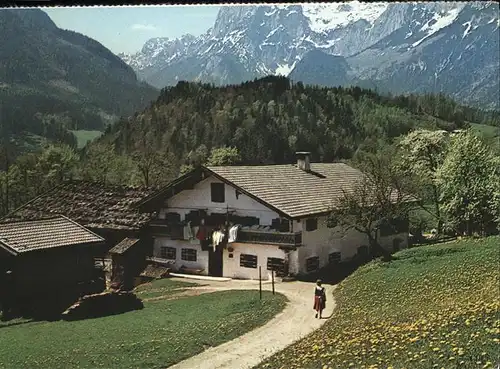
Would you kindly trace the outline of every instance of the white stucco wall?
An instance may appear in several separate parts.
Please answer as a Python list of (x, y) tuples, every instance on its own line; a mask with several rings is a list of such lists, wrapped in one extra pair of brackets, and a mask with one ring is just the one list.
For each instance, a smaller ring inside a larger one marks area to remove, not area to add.
[[(173, 266), (174, 269), (177, 269), (184, 265), (186, 268), (204, 269), (203, 274), (208, 276), (208, 258), (209, 252), (201, 250), (201, 247), (198, 240), (194, 241), (174, 240), (164, 237), (157, 237), (154, 241), (153, 257), (161, 258), (161, 247), (173, 247), (177, 249), (176, 256), (175, 264)], [(181, 248), (189, 248), (197, 250), (197, 262), (190, 261), (186, 261), (181, 259)]]
[[(236, 242), (228, 245), (234, 249), (233, 253), (233, 258), (229, 258), (230, 252), (226, 249), (223, 253), (223, 276), (226, 277), (242, 279), (259, 279), (259, 266), (261, 267), (262, 277), (263, 280), (271, 279), (271, 271), (267, 271), (267, 258), (269, 257), (285, 259), (285, 252), (277, 247), (279, 246), (255, 244), (239, 243)], [(248, 268), (240, 266), (240, 255), (242, 254), (257, 255), (257, 268)]]
[[(341, 261), (346, 261), (355, 256), (360, 246), (368, 246), (369, 243), (366, 235), (353, 230), (346, 233), (339, 228), (327, 228), (327, 216), (318, 217), (318, 228), (313, 231), (306, 231), (305, 219), (302, 220), (302, 234), (303, 246), (297, 250), (297, 255), (295, 259), (296, 265), (292, 269), (297, 269), (301, 273), (306, 273), (306, 259), (310, 257), (319, 256), (320, 268), (327, 265), (329, 261), (329, 254), (335, 252), (341, 252)], [(406, 248), (408, 244), (408, 235), (403, 233), (379, 238), (380, 245), (392, 251), (393, 241), (396, 237), (404, 240), (400, 245), (401, 249)], [(297, 226), (294, 223), (294, 231)]]
[(166, 201), (165, 208), (160, 211), (160, 217), (163, 218), (166, 212), (178, 212), (181, 216), (181, 221), (191, 210), (204, 209), (211, 213), (225, 213), (227, 208), (235, 211), (231, 213), (240, 216), (250, 216), (260, 218), (260, 225), (271, 225), (272, 219), (280, 217), (277, 213), (269, 209), (260, 203), (241, 193), (236, 198), (236, 189), (224, 183), (225, 189), (225, 203), (217, 203), (211, 202), (211, 183), (223, 183), (214, 177), (209, 177), (195, 185), (192, 190), (184, 190)]
[(364, 236), (352, 231), (345, 235), (341, 234), (338, 229), (328, 228), (326, 223), (327, 217), (318, 217), (318, 226), (316, 230), (312, 231), (306, 231), (305, 219), (302, 220), (302, 234), (303, 246), (298, 249), (298, 268), (300, 273), (306, 273), (306, 259), (317, 256), (319, 257), (320, 269), (328, 264), (329, 254), (335, 252), (341, 252), (342, 261), (351, 258), (357, 251), (357, 247), (368, 244)]
[(291, 275), (295, 275), (299, 273), (300, 268), (299, 253), (300, 248), (296, 249), (298, 250), (289, 251), (288, 256), (289, 268), (289, 272)]

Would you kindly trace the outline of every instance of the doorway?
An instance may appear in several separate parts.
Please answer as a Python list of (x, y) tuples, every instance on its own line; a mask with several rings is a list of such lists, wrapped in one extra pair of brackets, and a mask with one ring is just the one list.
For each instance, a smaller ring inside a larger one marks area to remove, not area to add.
[(212, 247), (210, 247), (209, 252), (209, 274), (210, 276), (221, 277), (223, 276), (223, 251), (222, 247), (218, 246), (220, 247), (216, 247), (215, 252)]

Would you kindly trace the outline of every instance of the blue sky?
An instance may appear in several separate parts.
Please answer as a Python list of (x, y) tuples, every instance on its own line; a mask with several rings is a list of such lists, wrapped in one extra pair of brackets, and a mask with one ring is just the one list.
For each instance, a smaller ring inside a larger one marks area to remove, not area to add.
[(97, 40), (116, 54), (121, 52), (132, 53), (139, 51), (147, 40), (154, 37), (163, 37), (176, 38), (188, 33), (198, 36), (208, 30), (214, 23), (220, 6), (143, 6), (141, 7), (106, 7), (58, 8), (42, 8), (60, 28), (73, 30)]

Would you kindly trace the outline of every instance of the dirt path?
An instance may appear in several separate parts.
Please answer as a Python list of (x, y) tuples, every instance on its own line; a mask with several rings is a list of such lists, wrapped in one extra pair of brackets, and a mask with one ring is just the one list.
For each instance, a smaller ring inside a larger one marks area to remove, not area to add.
[[(285, 309), (266, 324), (235, 339), (215, 347), (212, 347), (197, 355), (168, 368), (169, 369), (219, 369), (223, 368), (234, 369), (244, 369), (251, 368), (265, 359), (313, 331), (326, 322), (326, 318), (330, 317), (335, 304), (333, 300), (332, 293), (334, 286), (325, 285), (327, 292), (327, 304), (323, 319), (314, 319), (313, 300), (314, 283), (294, 282), (276, 283), (276, 291), (284, 294), (290, 300)], [(259, 289), (257, 281), (234, 281), (227, 282), (209, 282), (203, 286), (191, 288), (201, 290), (207, 289), (212, 290)], [(262, 285), (264, 290), (271, 290), (271, 283), (266, 282)]]

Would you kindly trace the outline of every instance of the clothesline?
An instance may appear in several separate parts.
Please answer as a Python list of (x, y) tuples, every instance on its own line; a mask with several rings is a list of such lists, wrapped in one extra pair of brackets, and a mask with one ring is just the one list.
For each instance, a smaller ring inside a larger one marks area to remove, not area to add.
[[(215, 252), (217, 246), (222, 243), (225, 237), (225, 233), (223, 231), (214, 229), (212, 232), (210, 237), (209, 233), (206, 233), (206, 226), (196, 226), (192, 227), (190, 221), (185, 224), (183, 228), (183, 236), (184, 240), (192, 240), (197, 239), (201, 242), (206, 241), (211, 239), (212, 243), (212, 246)], [(228, 243), (235, 242), (237, 237), (237, 231), (242, 226), (238, 224), (232, 226), (228, 231)]]

